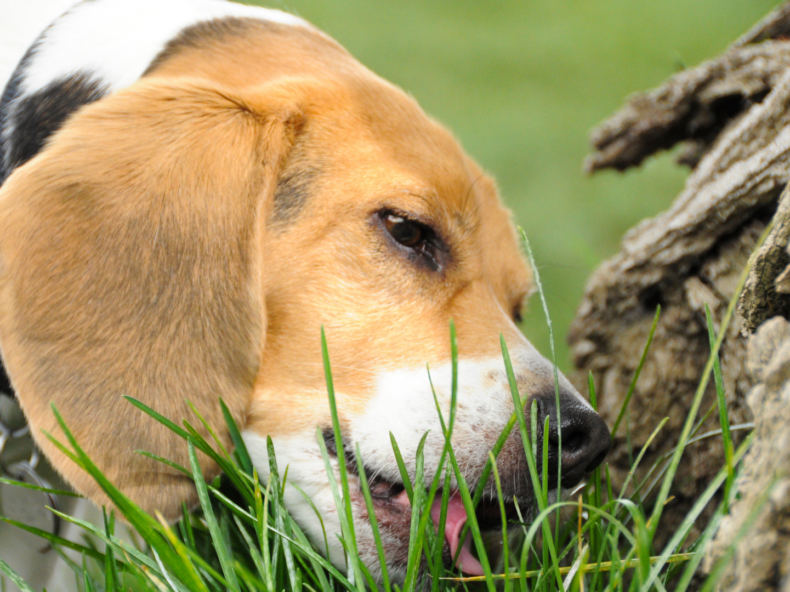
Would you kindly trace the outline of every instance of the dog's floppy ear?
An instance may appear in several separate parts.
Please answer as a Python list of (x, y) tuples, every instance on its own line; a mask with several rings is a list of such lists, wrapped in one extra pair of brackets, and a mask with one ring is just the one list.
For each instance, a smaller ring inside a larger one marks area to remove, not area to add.
[[(189, 478), (133, 451), (144, 449), (189, 467), (186, 443), (123, 399), (122, 394), (137, 398), (175, 422), (189, 418), (198, 423), (185, 402), (189, 399), (230, 448), (230, 442), (217, 399), (222, 396), (237, 421), (243, 421), (262, 353), (266, 330), (262, 237), (280, 169), (302, 123), (302, 114), (288, 89), (274, 85), (243, 93), (196, 81), (143, 81), (78, 112), (39, 155), (15, 172), (0, 189), (0, 342), (9, 374), (37, 441), (59, 471), (81, 492), (98, 503), (108, 502), (98, 486), (40, 434), (42, 429), (59, 434), (49, 403), (54, 402), (77, 440), (111, 481), (146, 510), (158, 510), (171, 519), (179, 514), (181, 500), (196, 500)], [(207, 478), (217, 474), (217, 467), (202, 459)]]

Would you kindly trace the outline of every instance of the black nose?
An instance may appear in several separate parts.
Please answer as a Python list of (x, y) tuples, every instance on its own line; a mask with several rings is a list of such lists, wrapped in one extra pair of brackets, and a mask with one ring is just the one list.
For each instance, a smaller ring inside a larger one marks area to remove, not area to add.
[[(546, 417), (549, 417), (549, 434), (548, 438), (549, 450), (550, 483), (556, 483), (558, 451), (561, 443), (561, 464), (562, 486), (566, 488), (574, 486), (580, 482), (585, 473), (589, 473), (602, 463), (611, 446), (611, 437), (607, 426), (597, 413), (572, 394), (560, 390), (559, 416), (561, 428), (558, 432), (558, 417), (555, 393), (533, 397), (537, 406), (538, 450), (542, 452), (543, 433)], [(538, 466), (543, 465), (538, 456)]]

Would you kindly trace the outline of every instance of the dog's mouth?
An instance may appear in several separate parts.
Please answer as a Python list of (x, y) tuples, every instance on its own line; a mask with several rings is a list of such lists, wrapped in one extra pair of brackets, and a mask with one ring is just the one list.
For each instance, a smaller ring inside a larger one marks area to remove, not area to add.
[[(456, 556), (455, 566), (466, 575), (484, 575), (483, 568), (473, 549), (473, 539), (470, 531), (461, 539), (468, 517), (460, 492), (455, 489), (449, 491), (444, 527), (444, 543), (443, 559), (449, 569)], [(379, 529), (390, 531), (399, 535), (408, 537), (411, 515), (411, 503), (407, 492), (402, 482), (390, 481), (366, 468), (366, 475), (375, 475), (369, 479), (368, 484)], [(498, 500), (484, 496), (475, 510), (475, 517), (481, 532), (502, 531), (502, 511)], [(361, 516), (367, 519), (368, 513), (362, 492), (362, 484), (356, 469), (356, 463), (352, 453), (345, 451), (348, 473), (356, 479), (351, 495)], [(430, 510), (432, 520), (436, 529), (440, 527), (442, 500), (442, 491), (438, 489)], [(504, 504), (506, 521), (516, 520), (519, 513), (513, 501)], [(337, 457), (337, 449), (334, 437), (325, 438), (330, 455)]]

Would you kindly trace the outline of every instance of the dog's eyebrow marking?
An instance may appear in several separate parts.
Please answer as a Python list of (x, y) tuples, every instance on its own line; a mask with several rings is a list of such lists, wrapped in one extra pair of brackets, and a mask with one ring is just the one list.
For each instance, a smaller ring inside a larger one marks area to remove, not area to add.
[(321, 174), (320, 166), (298, 163), (287, 167), (278, 182), (274, 197), (274, 205), (272, 217), (272, 223), (279, 225), (287, 225), (296, 219), (310, 197), (315, 191), (315, 185)]

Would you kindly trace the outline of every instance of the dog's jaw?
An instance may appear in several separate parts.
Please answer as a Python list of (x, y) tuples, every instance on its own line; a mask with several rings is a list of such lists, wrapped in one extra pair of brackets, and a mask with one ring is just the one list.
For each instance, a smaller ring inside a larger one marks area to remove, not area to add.
[[(347, 570), (344, 550), (337, 537), (342, 534), (340, 521), (315, 433), (304, 435), (272, 436), (280, 475), (288, 470), (286, 486), (283, 493), (284, 503), (290, 514), (317, 548), (339, 569)], [(354, 511), (354, 525), (360, 558), (378, 581), (382, 577), (370, 523), (361, 509), (358, 478), (350, 474), (349, 479)], [(251, 430), (245, 430), (242, 435), (256, 469), (263, 482), (268, 482), (270, 474), (267, 438)], [(390, 576), (396, 582), (405, 580), (406, 554), (388, 554), (388, 568)], [(340, 482), (337, 460), (333, 457), (330, 461), (336, 482)], [(385, 547), (391, 547), (389, 537), (383, 533)], [(315, 510), (321, 513), (320, 520)]]
[[(363, 413), (343, 420), (345, 451), (350, 455), (358, 445), (365, 468), (380, 478), (396, 483), (402, 481), (389, 438), (391, 433), (397, 442), (412, 481), (416, 472), (416, 453), (420, 440), (427, 433), (424, 451), (426, 485), (434, 478), (445, 442), (437, 408), (437, 402), (446, 425), (449, 419), (452, 387), (452, 368), (448, 362), (429, 371), (424, 367), (381, 372)], [(457, 411), (452, 440), (457, 460), (467, 483), (472, 488), (477, 485), (491, 450), (515, 410), (501, 355), (486, 359), (459, 361)], [(325, 551), (334, 565), (346, 569), (343, 548), (336, 538), (342, 530), (314, 430), (296, 434), (271, 434), (280, 474), (288, 467), (285, 504), (291, 514), (318, 548)], [(377, 514), (390, 576), (394, 582), (402, 581), (406, 573), (410, 512), (399, 510), (403, 517)], [(497, 462), (510, 496), (518, 495), (523, 516), (532, 516), (534, 508), (529, 475), (517, 457), (523, 453), (515, 431), (508, 441), (518, 445), (505, 446)], [(356, 536), (360, 558), (376, 578), (380, 577), (375, 542), (357, 477), (353, 474), (349, 477)], [(553, 382), (551, 365), (525, 340), (512, 349), (511, 354), (520, 390), (530, 390), (524, 386)], [(243, 435), (254, 464), (263, 480), (267, 482), (270, 472), (265, 435), (248, 428)], [(334, 477), (339, 483), (336, 458), (331, 457)], [(454, 491), (459, 485), (450, 471), (450, 486)], [(342, 416), (344, 394), (336, 393)], [(313, 506), (321, 513), (325, 534)], [(487, 495), (496, 496), (492, 487), (488, 487)], [(339, 455), (343, 453), (343, 445), (337, 445)], [(567, 381), (561, 376), (561, 383), (566, 387)], [(448, 544), (444, 556), (449, 559)]]
[[(329, 533), (341, 533), (340, 524), (336, 513), (334, 501), (327, 477), (324, 462), (314, 433), (281, 436), (272, 435), (279, 472), (282, 476), (287, 468), (288, 472), (286, 487), (283, 493), (285, 506), (310, 539), (338, 567), (344, 567), (343, 550), (337, 538)], [(271, 474), (267, 446), (267, 436), (259, 434), (251, 430), (244, 430), (242, 436), (256, 470), (264, 483), (268, 483)], [(305, 496), (320, 510), (326, 527), (328, 539), (325, 546), (323, 531), (319, 520)], [(300, 493), (292, 484), (296, 484), (305, 494)]]

